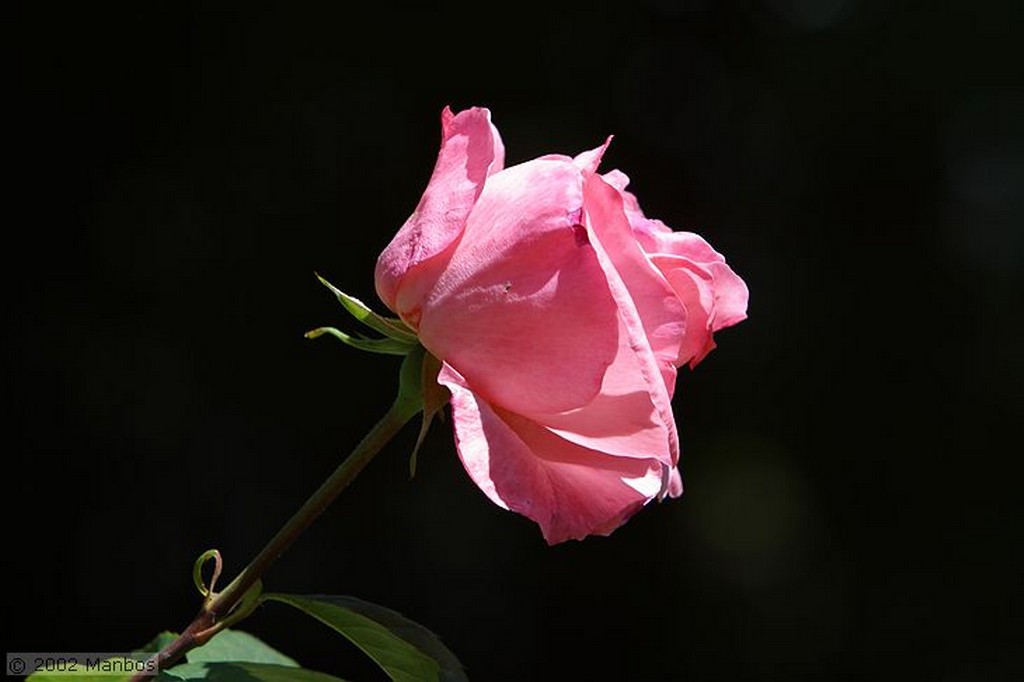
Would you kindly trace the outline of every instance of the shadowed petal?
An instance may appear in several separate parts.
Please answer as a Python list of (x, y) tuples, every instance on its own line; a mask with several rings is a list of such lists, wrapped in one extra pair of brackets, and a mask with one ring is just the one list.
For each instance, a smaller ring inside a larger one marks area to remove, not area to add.
[(662, 273), (686, 308), (688, 314), (685, 338), (679, 349), (677, 365), (689, 363), (692, 369), (715, 347), (713, 332), (737, 323), (746, 318), (748, 291), (746, 284), (703, 239), (691, 233), (679, 232), (657, 239), (657, 246), (664, 252), (651, 255), (651, 261)]
[(633, 379), (649, 393), (652, 404), (652, 418), (664, 428), (668, 440), (672, 465), (678, 461), (679, 443), (670, 401), (675, 381), (674, 363), (682, 337), (685, 311), (672, 289), (638, 246), (624, 212), (620, 193), (599, 176), (587, 174), (585, 178), (584, 188), (587, 229), (617, 305), (626, 335), (619, 343), (626, 344), (635, 357), (640, 373)]
[(667, 465), (673, 465), (675, 461), (671, 445), (672, 437), (666, 424), (660, 419), (644, 379), (640, 360), (629, 344), (621, 342), (630, 337), (620, 316), (619, 327), (620, 344), (617, 355), (605, 375), (600, 392), (592, 401), (582, 408), (557, 414), (526, 414), (532, 419), (574, 443), (616, 456), (646, 459), (655, 458)]
[(673, 363), (677, 367), (688, 363), (692, 369), (715, 347), (713, 332), (735, 324), (746, 318), (748, 290), (746, 285), (725, 262), (725, 258), (700, 236), (692, 232), (672, 231), (660, 221), (645, 217), (634, 195), (624, 190), (629, 179), (619, 171), (611, 171), (603, 176), (622, 196), (626, 215), (638, 242), (653, 264), (663, 275), (686, 309), (686, 328)]
[(493, 502), (538, 522), (547, 543), (553, 544), (590, 535), (609, 535), (658, 494), (662, 486), (662, 465), (654, 460), (641, 460), (609, 456), (569, 442), (527, 419), (490, 406), (467, 389), (459, 375), (444, 366), (438, 380), (452, 391), (452, 414), (459, 454), (470, 477)]

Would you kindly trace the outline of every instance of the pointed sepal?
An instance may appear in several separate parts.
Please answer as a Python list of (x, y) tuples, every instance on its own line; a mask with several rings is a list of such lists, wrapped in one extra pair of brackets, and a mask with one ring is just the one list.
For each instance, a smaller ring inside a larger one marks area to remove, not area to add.
[(400, 341), (390, 338), (373, 339), (352, 336), (332, 327), (321, 327), (304, 333), (305, 338), (313, 339), (325, 335), (333, 336), (349, 346), (368, 352), (381, 354), (405, 356), (409, 354), (417, 345), (415, 341), (411, 342)]
[(342, 305), (355, 319), (388, 338), (409, 344), (415, 344), (418, 340), (415, 332), (399, 319), (382, 316), (375, 312), (360, 300), (341, 291), (317, 273), (318, 280), (333, 293)]
[(421, 368), (421, 392), (423, 404), (422, 408), (423, 412), (421, 426), (413, 451), (410, 457), (410, 477), (415, 477), (418, 452), (432, 423), (434, 417), (440, 415), (443, 420), (443, 407), (450, 399), (450, 391), (445, 387), (437, 382), (437, 377), (441, 368), (441, 361), (428, 352), (424, 352)]

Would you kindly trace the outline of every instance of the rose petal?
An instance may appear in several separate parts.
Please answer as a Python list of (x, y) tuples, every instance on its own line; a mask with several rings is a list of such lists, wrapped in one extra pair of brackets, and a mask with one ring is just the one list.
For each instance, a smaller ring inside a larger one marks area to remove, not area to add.
[(418, 334), (424, 346), (463, 375), (475, 392), (489, 402), (518, 413), (550, 413), (574, 409), (589, 403), (599, 392), (605, 372), (615, 357), (619, 343), (616, 305), (594, 251), (587, 242), (585, 230), (575, 224), (582, 200), (581, 174), (572, 164), (553, 160), (535, 160), (492, 175), (468, 220), (466, 230), (424, 307)]
[(676, 460), (671, 446), (672, 436), (666, 424), (661, 420), (643, 377), (643, 368), (640, 360), (628, 343), (629, 334), (620, 316), (618, 353), (606, 373), (599, 394), (586, 406), (572, 411), (555, 414), (526, 414), (529, 418), (543, 425), (571, 442), (615, 456), (646, 459), (655, 458), (670, 467)]
[(623, 172), (617, 169), (612, 170), (603, 174), (602, 177), (607, 183), (619, 191), (622, 196), (623, 194), (624, 206), (628, 209), (630, 205), (625, 196), (633, 197), (635, 203), (635, 197), (631, 194), (624, 191), (630, 181), (629, 177)]
[(422, 277), (416, 279), (415, 270), (422, 264), (441, 253), (459, 237), (469, 214), (489, 175), (501, 170), (504, 162), (504, 148), (497, 130), (490, 122), (490, 111), (482, 108), (472, 108), (454, 115), (447, 106), (442, 114), (442, 144), (432, 176), (417, 208), (379, 257), (374, 275), (378, 294), (383, 302), (407, 321), (415, 325), (416, 296), (406, 296), (404, 311), (398, 301), (400, 288), (411, 278), (422, 294), (428, 289)]
[(651, 398), (654, 420), (664, 428), (672, 455), (671, 464), (678, 462), (679, 444), (670, 400), (675, 380), (675, 361), (682, 338), (685, 311), (672, 289), (641, 250), (623, 211), (622, 200), (618, 191), (599, 176), (586, 174), (584, 184), (585, 209), (587, 230), (617, 304), (626, 334), (622, 341), (635, 355), (640, 372), (634, 381), (645, 388)]
[(716, 331), (736, 324), (747, 318), (747, 311), (749, 296), (749, 291), (745, 282), (725, 263), (712, 263), (708, 267), (713, 276), (715, 293), (714, 298), (714, 307), (711, 322), (711, 331)]
[(604, 154), (612, 141), (613, 136), (608, 136), (603, 144), (597, 148), (580, 153), (573, 159), (573, 163), (582, 170), (591, 173), (596, 173), (597, 169)]
[(669, 497), (675, 498), (679, 497), (683, 494), (684, 490), (683, 484), (680, 473), (677, 467), (673, 467), (669, 473), (669, 477), (668, 493)]
[(689, 362), (692, 368), (698, 363), (715, 347), (709, 323), (709, 316), (713, 306), (713, 277), (711, 273), (684, 258), (660, 255), (651, 256), (652, 263), (660, 269), (677, 296), (687, 310), (687, 323), (682, 343), (678, 346), (678, 355), (674, 362), (678, 367)]
[(721, 263), (726, 262), (724, 256), (713, 249), (709, 243), (700, 236), (694, 233), (683, 231), (645, 231), (645, 238), (642, 243), (646, 252), (653, 254), (663, 254), (683, 257), (695, 263), (704, 264), (716, 262)]
[(662, 247), (675, 247), (676, 253), (686, 253), (692, 256), (659, 254), (651, 255), (651, 261), (663, 274), (687, 310), (687, 324), (685, 336), (676, 362), (680, 366), (687, 363), (694, 368), (715, 346), (713, 332), (745, 320), (748, 297), (747, 286), (703, 239), (689, 233), (672, 233), (681, 237), (672, 243), (662, 239)]
[(660, 220), (647, 218), (644, 214), (635, 195), (625, 189), (631, 181), (626, 174), (616, 168), (602, 175), (603, 180), (618, 190), (622, 199), (624, 211), (630, 224), (646, 251), (656, 251), (657, 249), (648, 248), (649, 242), (645, 242), (644, 238), (649, 235), (661, 233), (672, 233), (671, 229)]
[(547, 542), (553, 544), (590, 535), (607, 535), (620, 526), (657, 494), (661, 488), (662, 466), (656, 461), (613, 457), (570, 443), (526, 418), (493, 407), (466, 388), (464, 380), (448, 366), (444, 366), (438, 380), (452, 391), (452, 416), (459, 455), (470, 477), (495, 504), (523, 515), (538, 523)]

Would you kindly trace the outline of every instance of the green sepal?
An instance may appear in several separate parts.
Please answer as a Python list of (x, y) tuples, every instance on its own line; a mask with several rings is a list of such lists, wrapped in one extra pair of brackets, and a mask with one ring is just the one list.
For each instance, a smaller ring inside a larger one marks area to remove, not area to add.
[(347, 345), (364, 351), (382, 354), (404, 356), (409, 354), (416, 347), (416, 342), (399, 341), (392, 338), (372, 339), (351, 336), (335, 328), (329, 327), (322, 327), (305, 332), (305, 337), (311, 339), (327, 334), (335, 337)]
[(422, 373), (421, 369), (424, 356), (426, 352), (422, 346), (417, 345), (404, 357), (399, 373), (399, 385), (395, 403), (397, 410), (408, 419), (423, 409), (422, 382)]
[(417, 337), (414, 331), (407, 326), (400, 319), (381, 316), (372, 310), (360, 300), (341, 291), (317, 273), (318, 280), (333, 293), (345, 309), (357, 320), (388, 338), (408, 344), (417, 344)]
[(421, 394), (423, 415), (419, 434), (409, 461), (410, 477), (414, 477), (416, 472), (418, 452), (432, 423), (434, 417), (440, 415), (443, 420), (443, 408), (450, 398), (450, 391), (445, 387), (437, 382), (437, 377), (441, 367), (441, 362), (430, 353), (424, 352), (421, 368)]

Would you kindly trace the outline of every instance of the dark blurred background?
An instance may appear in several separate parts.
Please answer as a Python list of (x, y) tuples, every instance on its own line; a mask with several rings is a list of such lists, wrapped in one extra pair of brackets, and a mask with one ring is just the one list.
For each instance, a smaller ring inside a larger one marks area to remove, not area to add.
[[(750, 284), (750, 320), (719, 335), (719, 347), (694, 371), (681, 372), (675, 404), (684, 450), (685, 497), (646, 509), (611, 537), (547, 548), (534, 524), (488, 503), (460, 468), (447, 423), (430, 433), (415, 481), (406, 472), (415, 429), (405, 432), (266, 576), (269, 590), (352, 594), (393, 607), (438, 632), (477, 680), (834, 678), (984, 680), (1021, 676), (1022, 590), (1020, 491), (1010, 468), (1021, 455), (1021, 296), (1024, 205), (1023, 13), (1018, 2), (901, 3), (864, 0), (647, 1), (607, 7), (504, 4), (400, 12), (387, 2), (260, 9), (188, 2), (125, 5), (4, 3), (8, 170), (4, 282), (8, 436), (4, 445), (7, 651), (123, 651), (189, 621), (198, 605), (189, 574), (198, 553), (217, 546), (233, 576), (351, 448), (392, 399), (397, 362), (301, 335), (324, 323), (353, 329), (313, 271), (379, 308), (371, 280), (376, 257), (416, 204), (436, 158), (441, 107), (490, 106), (513, 165), (547, 152), (576, 153), (617, 135), (603, 167), (627, 171), (648, 214), (704, 235)], [(268, 605), (242, 626), (310, 666), (359, 681), (384, 679), (347, 641), (278, 605)]]

